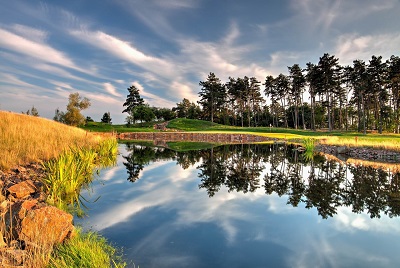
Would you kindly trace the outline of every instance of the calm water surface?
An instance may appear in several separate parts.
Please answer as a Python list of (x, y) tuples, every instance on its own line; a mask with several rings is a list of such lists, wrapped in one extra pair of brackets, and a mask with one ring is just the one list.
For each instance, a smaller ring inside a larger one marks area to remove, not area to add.
[(308, 160), (289, 147), (274, 145), (238, 145), (222, 146), (205, 150), (177, 153), (169, 149), (148, 147), (131, 144), (120, 145), (117, 166), (102, 171), (99, 180), (94, 181), (92, 191), (84, 193), (85, 199), (94, 200), (100, 196), (98, 201), (86, 204), (89, 209), (85, 218), (75, 220), (78, 224), (98, 231), (110, 241), (123, 248), (127, 260), (131, 260), (142, 268), (151, 267), (380, 267), (400, 267), (400, 175), (364, 167), (344, 166), (320, 156)]

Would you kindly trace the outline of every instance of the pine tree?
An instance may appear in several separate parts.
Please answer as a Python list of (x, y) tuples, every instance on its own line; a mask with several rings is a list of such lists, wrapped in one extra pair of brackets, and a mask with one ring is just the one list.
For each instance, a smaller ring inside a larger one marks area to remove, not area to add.
[(135, 109), (140, 106), (144, 104), (144, 100), (140, 97), (139, 90), (133, 85), (127, 89), (129, 93), (125, 102), (122, 106), (127, 107), (121, 112), (125, 112), (129, 114), (127, 121), (128, 124), (135, 123)]

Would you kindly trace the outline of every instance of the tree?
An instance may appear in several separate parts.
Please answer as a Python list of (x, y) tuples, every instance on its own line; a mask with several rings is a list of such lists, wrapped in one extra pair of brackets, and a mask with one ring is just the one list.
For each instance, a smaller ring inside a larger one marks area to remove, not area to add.
[(53, 120), (61, 123), (65, 123), (65, 113), (59, 110), (59, 109), (58, 107), (55, 111), (55, 116), (54, 114)]
[[(294, 111), (295, 116), (294, 119), (294, 128), (296, 129), (298, 128), (299, 116), (299, 106), (302, 105), (302, 98), (305, 85), (306, 81), (304, 76), (302, 72), (302, 70), (298, 64), (294, 64), (292, 67), (288, 67), (289, 72), (289, 76), (291, 87), (290, 86), (291, 92), (290, 91), (292, 99), (293, 97), (294, 106), (295, 110)], [(304, 121), (304, 117), (303, 120), (303, 128), (305, 128)], [(303, 114), (304, 116), (304, 111)]]
[(82, 98), (79, 94), (80, 93), (71, 93), (69, 96), (69, 102), (67, 106), (67, 111), (64, 115), (64, 120), (66, 124), (74, 126), (79, 126), (84, 124), (85, 122), (85, 118), (81, 113), (81, 111), (88, 108), (91, 104), (89, 99), (85, 97), (86, 98)]
[(184, 98), (181, 102), (176, 104), (177, 106), (172, 108), (173, 111), (175, 111), (178, 118), (187, 118), (188, 116), (188, 112), (190, 108), (191, 104), (191, 103), (188, 99)]
[(369, 65), (367, 71), (370, 77), (370, 85), (374, 96), (376, 112), (375, 113), (378, 120), (378, 129), (380, 134), (382, 134), (383, 122), (383, 116), (385, 105), (388, 99), (388, 93), (385, 87), (386, 77), (386, 63), (382, 61), (382, 56), (377, 57), (372, 55), (372, 59), (369, 61)]
[(37, 109), (33, 106), (32, 107), (29, 111), (28, 109), (26, 113), (22, 112), (22, 114), (30, 115), (34, 116), (39, 117), (39, 114)]
[(94, 120), (89, 116), (87, 116), (86, 119), (86, 123), (90, 122), (94, 122)]
[(256, 116), (257, 112), (261, 110), (261, 105), (264, 101), (264, 100), (261, 95), (260, 87), (260, 83), (255, 77), (251, 77), (249, 81), (249, 85), (248, 90), (249, 88), (248, 95), (248, 122), (250, 128), (250, 118), (251, 112), (253, 113), (254, 121), (254, 126), (257, 126), (257, 118)]
[(152, 121), (155, 117), (153, 110), (146, 104), (145, 104), (137, 106), (134, 110), (134, 112), (133, 116), (138, 119), (142, 122), (148, 122)]
[(206, 118), (214, 122), (214, 116), (221, 112), (221, 109), (224, 105), (226, 98), (226, 90), (225, 85), (222, 84), (219, 78), (216, 77), (214, 73), (210, 73), (206, 81), (200, 81), (198, 85), (202, 86), (200, 93), (199, 91), (200, 100), (198, 102), (202, 107), (205, 114)]
[(127, 89), (129, 93), (125, 102), (122, 107), (127, 107), (121, 112), (125, 113), (125, 112), (129, 114), (129, 115), (126, 120), (128, 124), (135, 123), (135, 109), (140, 106), (144, 104), (144, 100), (140, 97), (139, 90), (133, 85)]
[(264, 86), (265, 86), (264, 92), (266, 96), (270, 98), (271, 102), (270, 108), (272, 115), (272, 125), (275, 127), (279, 126), (278, 125), (278, 114), (277, 109), (274, 109), (279, 105), (278, 103), (278, 99), (276, 87), (276, 82), (275, 78), (271, 75), (268, 75), (265, 80)]
[(367, 88), (369, 83), (369, 79), (365, 62), (361, 60), (353, 60), (353, 67), (349, 67), (346, 72), (348, 72), (349, 80), (352, 86), (353, 90), (353, 101), (357, 103), (358, 119), (358, 129), (359, 133), (363, 129), (364, 134), (366, 134), (366, 120), (365, 116), (366, 108), (365, 101)]
[(396, 133), (400, 133), (400, 57), (392, 55), (390, 59), (387, 62), (388, 68), (387, 66), (388, 74), (388, 88), (390, 91), (391, 95), (392, 109), (394, 112), (393, 118), (394, 120), (393, 127)]
[(338, 83), (340, 83), (340, 67), (338, 63), (338, 59), (333, 56), (331, 56), (326, 52), (320, 59), (318, 64), (318, 68), (321, 76), (318, 90), (321, 94), (325, 93), (326, 99), (326, 103), (328, 110), (328, 126), (330, 132), (333, 128), (332, 121), (332, 111), (335, 91), (336, 91), (338, 87)]
[(105, 112), (101, 120), (102, 123), (111, 124), (111, 119), (112, 121), (110, 114), (110, 112), (106, 112), (106, 114)]
[(232, 107), (235, 121), (236, 121), (237, 115), (239, 115), (241, 121), (241, 125), (243, 128), (244, 124), (243, 120), (244, 116), (245, 109), (246, 99), (247, 101), (246, 93), (248, 86), (248, 77), (234, 79), (234, 78), (229, 77), (229, 81), (226, 85), (230, 102)]
[[(275, 82), (277, 98), (278, 99), (282, 100), (281, 101), (282, 108), (286, 111), (286, 99), (288, 95), (290, 87), (290, 83), (288, 77), (285, 75), (281, 73), (281, 75), (280, 73), (276, 79), (275, 77)], [(285, 127), (288, 128), (288, 122), (286, 114), (286, 112), (284, 112)]]

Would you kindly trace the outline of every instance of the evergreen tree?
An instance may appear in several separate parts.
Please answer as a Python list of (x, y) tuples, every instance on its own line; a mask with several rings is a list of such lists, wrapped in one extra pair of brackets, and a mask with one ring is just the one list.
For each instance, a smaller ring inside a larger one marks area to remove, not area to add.
[[(294, 119), (294, 128), (296, 129), (298, 128), (299, 116), (299, 106), (302, 105), (302, 98), (305, 85), (306, 81), (304, 76), (302, 72), (302, 70), (298, 64), (294, 64), (292, 67), (288, 67), (289, 72), (289, 76), (291, 87), (290, 86), (291, 92), (291, 96), (293, 100), (295, 110), (294, 111), (295, 116)], [(303, 124), (304, 122), (304, 117), (303, 119)]]
[(140, 97), (139, 90), (133, 85), (127, 89), (129, 93), (127, 96), (125, 103), (124, 102), (123, 107), (127, 107), (121, 112), (125, 113), (125, 112), (129, 114), (129, 115), (126, 120), (127, 120), (128, 125), (129, 124), (135, 123), (135, 109), (140, 106), (144, 104), (144, 100)]
[(220, 113), (224, 104), (226, 100), (226, 90), (225, 85), (222, 84), (219, 78), (216, 77), (214, 73), (210, 73), (206, 81), (200, 81), (198, 85), (202, 86), (200, 93), (199, 91), (200, 101), (197, 102), (202, 106), (206, 119), (211, 120), (211, 122), (214, 122), (214, 117)]
[(111, 119), (112, 121), (110, 114), (110, 112), (106, 112), (105, 114), (104, 112), (102, 119), (101, 117), (101, 121), (102, 123), (111, 124)]

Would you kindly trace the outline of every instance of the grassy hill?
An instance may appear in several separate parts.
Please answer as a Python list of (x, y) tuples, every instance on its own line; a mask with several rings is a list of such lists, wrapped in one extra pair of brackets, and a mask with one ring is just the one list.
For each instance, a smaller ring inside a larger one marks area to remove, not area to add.
[(3, 111), (0, 111), (0, 170), (6, 170), (16, 166), (26, 164), (30, 162), (34, 162), (46, 160), (56, 157), (63, 151), (71, 147), (76, 146), (80, 147), (91, 146), (98, 143), (101, 139), (99, 136), (88, 133), (84, 130), (78, 128), (65, 125), (48, 119)]

